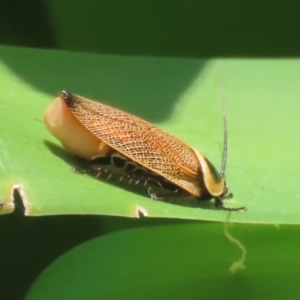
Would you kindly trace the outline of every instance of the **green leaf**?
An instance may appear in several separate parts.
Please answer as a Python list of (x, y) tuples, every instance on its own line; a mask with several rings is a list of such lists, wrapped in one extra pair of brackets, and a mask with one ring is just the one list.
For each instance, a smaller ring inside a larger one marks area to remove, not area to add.
[(59, 258), (40, 275), (27, 294), (26, 300), (45, 299), (187, 299), (261, 299), (296, 299), (300, 292), (297, 275), (299, 270), (297, 241), (300, 233), (298, 227), (292, 226), (285, 226), (279, 230), (272, 226), (237, 225), (230, 229), (236, 236), (243, 237), (243, 241), (247, 247), (246, 269), (232, 275), (228, 270), (232, 264), (240, 258), (239, 250), (227, 241), (222, 232), (222, 225), (215, 223), (198, 223), (125, 230), (94, 239), (80, 245)]
[[(299, 223), (300, 197), (297, 178), (300, 159), (298, 131), (300, 127), (298, 100), (300, 89), (298, 81), (300, 73), (300, 60), (212, 60), (208, 61), (185, 59), (126, 57), (0, 47), (0, 78), (1, 82), (0, 97), (1, 108), (0, 113), (0, 204), (1, 214), (13, 210), (12, 189), (18, 189), (23, 198), (26, 214), (31, 216), (61, 214), (97, 214), (136, 217), (140, 209), (149, 217), (159, 217), (255, 223)], [(73, 174), (70, 169), (79, 162), (63, 149), (59, 142), (48, 133), (43, 123), (43, 111), (62, 89), (95, 99), (137, 115), (176, 135), (206, 155), (218, 169), (221, 163), (222, 145), (222, 87), (225, 91), (229, 137), (229, 156), (226, 174), (230, 189), (234, 194), (234, 199), (227, 202), (227, 206), (247, 206), (248, 212), (229, 213), (212, 209), (212, 202), (194, 209), (151, 200), (145, 197), (84, 175)]]

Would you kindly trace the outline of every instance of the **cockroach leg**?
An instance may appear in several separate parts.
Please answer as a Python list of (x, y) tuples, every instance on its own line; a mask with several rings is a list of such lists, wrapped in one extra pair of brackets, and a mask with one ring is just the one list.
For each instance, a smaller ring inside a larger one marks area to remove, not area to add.
[(221, 200), (225, 199), (229, 199), (226, 197), (231, 195), (230, 194), (224, 197), (225, 198), (216, 197), (214, 198), (215, 202), (215, 207), (219, 209), (221, 209), (225, 211), (247, 211), (247, 208), (245, 207), (231, 208), (225, 207), (223, 201)]
[(72, 172), (76, 173), (85, 174), (89, 173), (90, 170), (88, 169), (81, 169), (73, 167), (71, 170)]
[(149, 187), (148, 190), (148, 195), (149, 195), (151, 199), (159, 200), (160, 199), (169, 199), (171, 202), (172, 198), (180, 196), (179, 197), (183, 196), (181, 195), (183, 194), (178, 192), (180, 191), (177, 189), (174, 191), (170, 191), (162, 190), (160, 194), (154, 193), (156, 192), (151, 192), (151, 188), (153, 187)]
[(151, 199), (156, 200), (163, 199), (159, 197), (158, 197), (156, 193), (151, 193), (151, 187), (149, 187), (148, 190), (148, 195), (149, 195)]

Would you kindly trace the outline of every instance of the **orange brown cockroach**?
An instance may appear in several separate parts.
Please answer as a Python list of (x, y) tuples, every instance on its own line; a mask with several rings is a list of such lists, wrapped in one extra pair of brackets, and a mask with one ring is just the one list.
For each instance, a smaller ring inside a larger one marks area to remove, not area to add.
[[(223, 200), (231, 198), (233, 194), (228, 194), (228, 186), (224, 178), (227, 156), (227, 127), (225, 113), (223, 109), (224, 125), (224, 135), (223, 160), (220, 174), (205, 156), (176, 137), (137, 117), (115, 108), (62, 90), (61, 95), (54, 100), (45, 112), (44, 121), (50, 133), (60, 140), (64, 147), (71, 153), (92, 163), (91, 169), (83, 172), (94, 172), (97, 176), (104, 171), (109, 177), (116, 176), (121, 180), (125, 177), (136, 184), (150, 185), (155, 184), (170, 191), (176, 192), (181, 196), (192, 196), (199, 200), (207, 200), (214, 199), (216, 207), (224, 210), (233, 211), (246, 210), (246, 207), (232, 208), (224, 207)], [(111, 163), (118, 168), (122, 168), (122, 172), (110, 172), (100, 166)], [(149, 189), (148, 192), (151, 198), (158, 199), (159, 197)], [(93, 162), (97, 162), (98, 166), (93, 166)]]

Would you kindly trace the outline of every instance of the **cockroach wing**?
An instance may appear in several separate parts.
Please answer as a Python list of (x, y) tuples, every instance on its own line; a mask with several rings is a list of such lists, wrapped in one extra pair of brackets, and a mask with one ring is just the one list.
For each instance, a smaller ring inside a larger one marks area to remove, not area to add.
[(199, 197), (202, 193), (198, 177), (200, 171), (199, 162), (193, 150), (179, 139), (165, 132), (151, 124), (139, 118), (122, 111), (100, 103), (72, 94), (68, 93), (67, 96), (62, 96), (70, 109), (77, 119), (92, 133), (112, 148), (126, 157), (159, 175), (167, 179), (193, 195)]

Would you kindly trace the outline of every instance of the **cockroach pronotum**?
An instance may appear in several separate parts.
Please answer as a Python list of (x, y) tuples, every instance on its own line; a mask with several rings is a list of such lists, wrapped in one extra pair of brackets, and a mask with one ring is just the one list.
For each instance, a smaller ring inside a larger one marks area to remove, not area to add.
[[(246, 210), (246, 207), (230, 208), (223, 206), (223, 200), (231, 198), (233, 194), (228, 194), (228, 186), (224, 178), (227, 156), (227, 128), (225, 112), (223, 113), (224, 121), (224, 139), (222, 167), (220, 174), (205, 156), (176, 137), (137, 117), (115, 108), (62, 90), (61, 95), (49, 106), (45, 113), (44, 120), (49, 131), (58, 139), (68, 151), (79, 157), (92, 162), (99, 158), (106, 158), (113, 162), (119, 159), (123, 161), (128, 177), (136, 183), (142, 182), (147, 183), (157, 182), (163, 187), (167, 185), (169, 191), (173, 189), (179, 191), (178, 195), (192, 196), (199, 200), (205, 200), (214, 199), (216, 207), (224, 210), (233, 211)], [(148, 191), (151, 198), (158, 198), (155, 194)], [(101, 168), (94, 168), (95, 173), (101, 172)]]

